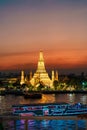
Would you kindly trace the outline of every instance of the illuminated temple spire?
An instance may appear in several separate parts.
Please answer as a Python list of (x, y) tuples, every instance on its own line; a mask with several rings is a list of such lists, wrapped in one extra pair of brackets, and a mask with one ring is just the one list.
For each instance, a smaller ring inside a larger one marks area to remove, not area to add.
[(21, 71), (21, 79), (20, 83), (21, 85), (25, 83), (24, 71)]
[(41, 51), (40, 50), (38, 63), (37, 69), (37, 73), (46, 72), (44, 63), (43, 52)]
[(56, 71), (55, 80), (59, 81), (58, 80), (58, 71)]
[(38, 61), (36, 73), (34, 73), (34, 75), (30, 82), (33, 84), (31, 85), (35, 85), (39, 83), (39, 82), (43, 82), (43, 84), (48, 85), (52, 84), (51, 83), (51, 80), (48, 75), (48, 73), (46, 72), (44, 60), (43, 53), (44, 52), (40, 51), (39, 56), (39, 60)]

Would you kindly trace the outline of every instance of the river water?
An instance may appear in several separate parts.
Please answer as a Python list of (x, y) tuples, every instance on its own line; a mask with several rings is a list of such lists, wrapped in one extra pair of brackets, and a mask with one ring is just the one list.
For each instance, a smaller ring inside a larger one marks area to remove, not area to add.
[[(85, 94), (43, 94), (42, 97), (42, 99), (24, 99), (24, 97), (22, 96), (16, 96), (12, 95), (0, 96), (0, 113), (9, 111), (10, 110), (12, 105), (15, 104), (24, 104), (41, 103), (55, 103), (64, 102), (73, 104), (74, 103), (81, 102), (79, 103), (87, 104), (87, 95)], [(62, 120), (55, 120), (53, 119), (49, 120), (43, 119), (45, 120), (28, 120), (28, 129), (31, 130), (76, 130), (74, 129), (82, 130), (86, 130), (87, 125), (87, 121), (85, 120), (80, 119), (76, 120), (78, 121), (69, 119), (65, 120), (66, 119)], [(18, 129), (21, 130), (27, 130), (24, 127), (24, 120), (17, 120), (15, 126), (16, 124), (16, 130)], [(9, 126), (13, 124), (10, 122), (8, 122)], [(8, 130), (10, 130), (9, 128)]]

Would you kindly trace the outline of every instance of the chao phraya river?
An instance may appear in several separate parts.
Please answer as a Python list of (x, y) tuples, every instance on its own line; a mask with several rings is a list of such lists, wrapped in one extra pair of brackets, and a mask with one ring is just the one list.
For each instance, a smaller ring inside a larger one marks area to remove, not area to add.
[[(29, 119), (27, 122), (27, 128), (25, 126), (25, 121), (23, 120), (16, 120), (15, 127), (12, 122), (13, 121), (7, 121), (7, 126), (8, 124), (9, 129), (7, 127), (7, 130), (28, 130), (28, 129), (31, 130), (41, 130), (39, 129), (44, 130), (76, 130), (74, 129), (82, 130), (86, 130), (87, 124), (87, 120), (85, 119), (77, 119), (79, 120), (70, 119), (68, 118), (67, 120), (63, 119), (54, 119), (50, 118), (52, 119), (47, 120), (49, 119), (38, 120), (36, 119)], [(11, 106), (14, 104), (24, 104), (41, 103), (57, 103), (62, 102), (71, 103), (71, 104), (79, 102), (85, 104), (87, 104), (87, 95), (85, 94), (43, 94), (42, 97), (42, 99), (24, 99), (24, 97), (22, 96), (16, 96), (12, 95), (0, 96), (0, 115), (2, 112), (6, 112), (10, 110), (11, 110)]]

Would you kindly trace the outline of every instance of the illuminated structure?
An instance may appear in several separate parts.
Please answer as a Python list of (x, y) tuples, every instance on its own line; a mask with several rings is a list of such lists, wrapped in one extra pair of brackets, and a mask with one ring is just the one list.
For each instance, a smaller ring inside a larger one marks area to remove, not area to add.
[(46, 71), (44, 62), (43, 53), (44, 52), (40, 52), (39, 57), (37, 68), (36, 73), (34, 73), (34, 75), (32, 79), (30, 81), (32, 85), (36, 85), (40, 82), (44, 84), (45, 85), (50, 86), (52, 83), (51, 79), (49, 77), (47, 72)]
[(56, 71), (55, 78), (55, 80), (59, 81), (58, 80), (58, 71)]
[(21, 79), (20, 83), (21, 85), (25, 83), (24, 71), (21, 71)]
[[(38, 64), (37, 65), (37, 69), (35, 73), (34, 74), (33, 76), (31, 71), (30, 74), (30, 83), (34, 86), (36, 86), (40, 84), (40, 83), (46, 86), (54, 87), (53, 86), (53, 84), (54, 80), (58, 80), (58, 74), (57, 70), (55, 75), (53, 70), (52, 69), (52, 74), (51, 79), (49, 76), (47, 72), (46, 72), (44, 60), (43, 53), (44, 52), (40, 51), (39, 56)], [(21, 85), (27, 82), (26, 81), (25, 79), (26, 79), (24, 76), (24, 71), (21, 71), (21, 79), (20, 83)]]

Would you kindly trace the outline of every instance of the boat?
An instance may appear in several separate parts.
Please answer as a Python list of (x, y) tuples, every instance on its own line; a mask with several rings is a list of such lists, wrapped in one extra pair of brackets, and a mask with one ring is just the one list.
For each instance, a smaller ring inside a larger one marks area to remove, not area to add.
[(31, 98), (32, 99), (38, 99), (42, 98), (42, 94), (40, 93), (25, 93), (24, 96), (25, 99)]
[(73, 115), (77, 116), (75, 115), (87, 114), (87, 104), (76, 103), (76, 104), (60, 103), (41, 103), (39, 104), (25, 104), (13, 105), (12, 107), (13, 115), (28, 116), (75, 116)]

